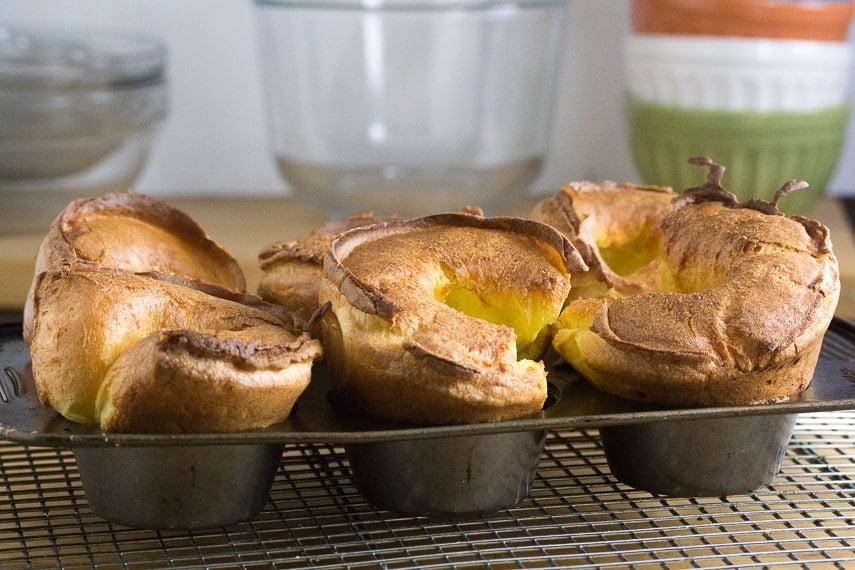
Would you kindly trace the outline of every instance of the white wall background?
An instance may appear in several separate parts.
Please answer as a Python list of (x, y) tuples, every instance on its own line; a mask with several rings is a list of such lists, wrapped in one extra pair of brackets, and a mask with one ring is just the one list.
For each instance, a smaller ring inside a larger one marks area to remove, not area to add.
[[(268, 153), (254, 33), (254, 8), (251, 0), (0, 0), (0, 21), (71, 26), (97, 26), (149, 32), (165, 40), (169, 49), (170, 115), (159, 134), (148, 163), (135, 189), (156, 195), (253, 193), (258, 195), (288, 191)], [(571, 179), (638, 180), (625, 139), (622, 117), (623, 79), (621, 51), (622, 38), (629, 30), (627, 0), (570, 0), (565, 54), (550, 154), (540, 177), (534, 182), (534, 191), (550, 192)], [(853, 116), (848, 142), (829, 190), (830, 194), (855, 193), (855, 120)]]

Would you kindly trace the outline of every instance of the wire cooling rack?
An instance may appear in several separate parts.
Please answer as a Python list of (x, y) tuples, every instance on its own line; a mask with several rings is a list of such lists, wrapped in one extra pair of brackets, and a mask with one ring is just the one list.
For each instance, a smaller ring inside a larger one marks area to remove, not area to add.
[(106, 522), (92, 512), (85, 497), (72, 453), (66, 449), (30, 447), (0, 441), (0, 568), (411, 568), (552, 568), (556, 567), (647, 568), (855, 568), (855, 412), (801, 414), (780, 473), (773, 484), (752, 494), (714, 498), (675, 499), (659, 497), (627, 487), (611, 477), (596, 430), (549, 433), (531, 496), (512, 509), (485, 516), (456, 519), (401, 516), (375, 509), (358, 494), (342, 448), (324, 445), (287, 446), (265, 508), (253, 520), (225, 528), (202, 531), (154, 531), (134, 529)]

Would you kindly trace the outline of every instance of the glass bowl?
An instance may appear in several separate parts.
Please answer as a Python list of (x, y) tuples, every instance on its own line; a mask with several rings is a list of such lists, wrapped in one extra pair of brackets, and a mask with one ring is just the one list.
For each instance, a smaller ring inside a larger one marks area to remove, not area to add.
[(488, 208), (504, 200), (516, 200), (538, 174), (547, 151), (558, 65), (563, 44), (566, 0), (440, 0), (332, 1), (256, 0), (260, 57), (272, 153), (285, 180), (297, 196), (338, 215), (364, 210), (382, 214), (425, 214), (458, 209), (464, 204)]
[(8, 26), (0, 26), (0, 199), (5, 213), (3, 231), (42, 231), (47, 223), (70, 199), (128, 189), (144, 165), (154, 133), (167, 114), (168, 98), (165, 70), (166, 50), (159, 40), (147, 36), (111, 31), (76, 31)]

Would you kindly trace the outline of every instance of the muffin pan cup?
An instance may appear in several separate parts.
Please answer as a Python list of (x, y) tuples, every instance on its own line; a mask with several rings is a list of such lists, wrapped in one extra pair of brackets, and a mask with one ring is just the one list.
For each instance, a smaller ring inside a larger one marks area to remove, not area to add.
[(344, 446), (357, 487), (363, 496), (375, 506), (401, 514), (444, 516), (488, 513), (511, 507), (528, 496), (545, 440), (546, 431), (538, 430), (506, 433), (386, 442), (349, 443)]
[(100, 448), (96, 447), (75, 447), (74, 452), (86, 497), (93, 511), (104, 519), (125, 525), (150, 529), (193, 529), (219, 527), (247, 520), (255, 516), (265, 505), (284, 447), (278, 444), (222, 445)]
[(598, 428), (612, 474), (627, 485), (661, 495), (680, 497), (748, 493), (772, 482), (779, 468), (798, 413), (855, 409), (855, 325), (836, 319), (829, 328), (811, 386), (787, 402), (714, 408), (675, 409), (641, 405), (596, 391), (563, 362), (546, 360), (550, 376), (550, 404), (536, 416), (501, 422), (442, 426), (416, 426), (381, 422), (340, 412), (329, 402), (330, 381), (323, 363), (287, 421), (262, 429), (233, 433), (182, 434), (103, 433), (95, 427), (72, 423), (39, 403), (20, 326), (0, 326), (0, 436), (26, 445), (71, 448), (77, 460), (83, 488), (93, 510), (105, 519), (130, 526), (161, 529), (220, 527), (252, 518), (264, 505), (284, 447), (290, 444), (332, 444), (344, 446), (358, 490), (375, 507), (409, 515), (467, 517), (507, 509), (525, 498), (536, 479), (537, 466), (546, 431)]
[(772, 482), (779, 470), (796, 422), (796, 414), (761, 415), (760, 416), (655, 422), (624, 426), (601, 427), (600, 434), (608, 465), (614, 477), (631, 487), (670, 497), (720, 496), (752, 492)]

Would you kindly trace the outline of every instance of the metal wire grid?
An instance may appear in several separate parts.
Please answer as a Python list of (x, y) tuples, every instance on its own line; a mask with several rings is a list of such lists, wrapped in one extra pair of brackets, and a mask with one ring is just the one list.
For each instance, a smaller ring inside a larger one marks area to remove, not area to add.
[(773, 485), (752, 494), (718, 498), (670, 499), (628, 488), (611, 478), (596, 430), (550, 433), (530, 497), (514, 508), (488, 516), (459, 519), (399, 516), (373, 508), (362, 499), (355, 486), (342, 448), (324, 445), (296, 445), (287, 447), (266, 508), (250, 522), (208, 531), (147, 531), (112, 524), (97, 517), (88, 506), (71, 452), (64, 449), (24, 447), (7, 442), (0, 443), (0, 568), (403, 568), (407, 567), (506, 568), (593, 567), (681, 568), (780, 567), (840, 568), (855, 567), (855, 412), (801, 415), (779, 476)]

